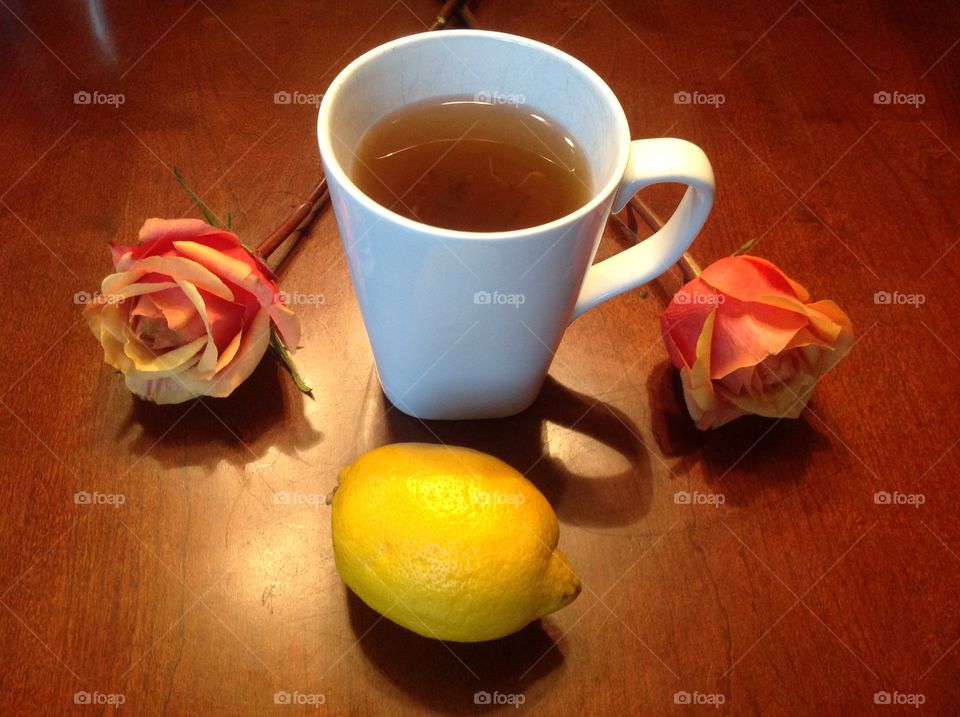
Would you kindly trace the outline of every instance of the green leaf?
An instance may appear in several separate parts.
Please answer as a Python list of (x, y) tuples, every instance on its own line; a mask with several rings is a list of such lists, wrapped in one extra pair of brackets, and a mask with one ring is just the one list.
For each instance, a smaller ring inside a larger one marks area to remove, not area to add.
[(754, 238), (746, 242), (739, 248), (730, 255), (734, 257), (744, 254), (750, 250), (754, 246), (758, 240), (758, 238)]
[(178, 168), (173, 166), (173, 173), (178, 181), (184, 188), (199, 208), (207, 222), (211, 225), (217, 228), (223, 228), (219, 220), (195, 192), (191, 189), (182, 176)]
[(271, 335), (269, 347), (273, 353), (283, 364), (290, 374), (299, 390), (313, 398), (312, 389), (298, 372), (292, 358), (275, 328), (271, 328)]

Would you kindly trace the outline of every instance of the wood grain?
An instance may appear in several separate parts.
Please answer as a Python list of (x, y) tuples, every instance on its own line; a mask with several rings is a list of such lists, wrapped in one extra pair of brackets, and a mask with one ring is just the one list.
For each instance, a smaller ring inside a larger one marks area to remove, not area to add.
[[(314, 220), (281, 274), (286, 290), (323, 294), (324, 304), (301, 308), (305, 337), (298, 364), (315, 387), (314, 401), (300, 396), (281, 369), (268, 361), (230, 398), (162, 408), (135, 401), (107, 366), (81, 318), (75, 294), (94, 291), (109, 268), (107, 240), (130, 241), (146, 217), (195, 215), (169, 168), (176, 165), (215, 212), (232, 211), (235, 229), (251, 243), (265, 238), (317, 183), (314, 105), (274, 103), (277, 91), (321, 94), (339, 69), (367, 48), (430, 26), (440, 5), (424, 0), (265, 4), (217, 1), (8, 3), (1, 6), (0, 275), (5, 278), (0, 327), (0, 546), (0, 690), (3, 714), (102, 714), (114, 707), (75, 705), (75, 694), (123, 695), (122, 713), (141, 715), (383, 714), (517, 713), (514, 707), (475, 705), (476, 692), (522, 695), (529, 714), (668, 714), (695, 709), (713, 714), (956, 714), (960, 708), (960, 526), (954, 480), (960, 468), (960, 324), (955, 320), (960, 289), (960, 8), (946, 3), (835, 2), (683, 4), (569, 0), (485, 1), (475, 10), (480, 25), (553, 43), (597, 69), (621, 99), (636, 137), (674, 135), (702, 145), (717, 170), (719, 200), (694, 252), (704, 264), (759, 236), (754, 252), (782, 265), (818, 298), (833, 298), (852, 315), (860, 339), (848, 359), (821, 383), (809, 410), (797, 421), (744, 420), (706, 435), (692, 429), (657, 333), (657, 316), (679, 284), (675, 273), (603, 305), (569, 328), (540, 400), (525, 414), (503, 421), (425, 424), (393, 410), (381, 395), (332, 214)], [(384, 622), (345, 590), (332, 564), (328, 510), (322, 503), (341, 467), (371, 447), (395, 440), (439, 440), (487, 449), (528, 474), (552, 502), (561, 520), (561, 546), (585, 581), (576, 603), (506, 639), (481, 645), (443, 645)], [(657, 187), (642, 196), (663, 215), (672, 210), (677, 188)], [(923, 696), (922, 710), (874, 704), (876, 693)], [(924, 495), (920, 507), (875, 504), (877, 491)], [(676, 504), (677, 490), (723, 495), (721, 506)], [(122, 106), (73, 103), (78, 91), (123, 94)], [(614, 218), (600, 250), (603, 258), (631, 241)], [(76, 491), (123, 495), (121, 506), (74, 504)], [(877, 291), (923, 295), (920, 306), (875, 304)], [(923, 105), (874, 103), (877, 91), (923, 94)], [(324, 697), (321, 706), (274, 704), (279, 691)], [(723, 95), (721, 105), (674, 103), (679, 91)], [(676, 705), (678, 692), (722, 701), (718, 708)], [(277, 502), (280, 492), (319, 497), (316, 505)]]

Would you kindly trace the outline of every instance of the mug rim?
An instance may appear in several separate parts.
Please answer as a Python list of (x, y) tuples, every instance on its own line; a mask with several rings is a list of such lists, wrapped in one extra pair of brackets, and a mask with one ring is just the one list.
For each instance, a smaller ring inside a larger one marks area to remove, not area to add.
[[(388, 220), (409, 229), (447, 239), (515, 239), (536, 233), (552, 231), (577, 222), (594, 211), (615, 192), (625, 174), (629, 155), (630, 135), (628, 123), (621, 104), (607, 83), (591, 68), (576, 58), (554, 47), (526, 37), (496, 31), (467, 30), (422, 32), (398, 38), (371, 49), (351, 61), (333, 80), (324, 95), (319, 109), (317, 131), (320, 151), (328, 175), (332, 174), (342, 187), (382, 220)], [(618, 142), (617, 155), (614, 169), (600, 189), (592, 192), (589, 200), (572, 212), (545, 223), (517, 229), (489, 232), (465, 231), (434, 226), (410, 219), (383, 206), (361, 190), (343, 168), (334, 153), (330, 125), (331, 108), (336, 101), (341, 89), (361, 67), (400, 47), (425, 42), (448, 42), (459, 37), (478, 37), (522, 45), (552, 55), (580, 73), (598, 92), (614, 111), (614, 122), (625, 141)]]

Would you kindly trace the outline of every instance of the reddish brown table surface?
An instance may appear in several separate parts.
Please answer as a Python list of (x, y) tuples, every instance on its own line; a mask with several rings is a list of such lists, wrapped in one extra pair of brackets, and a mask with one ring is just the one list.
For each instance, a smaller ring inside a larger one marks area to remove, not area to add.
[[(956, 714), (960, 706), (960, 528), (958, 506), (960, 227), (960, 9), (947, 3), (783, 2), (765, 3), (485, 2), (476, 10), (483, 27), (522, 34), (556, 45), (594, 67), (620, 97), (636, 137), (675, 135), (701, 144), (715, 167), (719, 197), (694, 253), (708, 262), (759, 236), (755, 252), (782, 264), (817, 297), (836, 299), (855, 321), (859, 341), (798, 421), (744, 420), (705, 435), (691, 428), (658, 335), (657, 316), (679, 284), (675, 274), (605, 304), (570, 326), (539, 402), (521, 416), (492, 422), (423, 424), (392, 409), (381, 394), (332, 214), (320, 216), (281, 273), (287, 291), (323, 294), (324, 304), (300, 308), (305, 338), (297, 359), (316, 389), (310, 401), (268, 360), (232, 398), (161, 408), (131, 398), (81, 319), (76, 293), (95, 290), (110, 266), (105, 242), (132, 240), (145, 217), (197, 215), (169, 171), (176, 164), (213, 208), (232, 211), (236, 231), (253, 242), (267, 235), (319, 177), (314, 105), (274, 103), (275, 92), (319, 94), (345, 62), (379, 43), (426, 28), (438, 6), (426, 1), (267, 4), (212, 2), (38, 4), (1, 2), (0, 271), (4, 286), (0, 332), (0, 537), (0, 682), (4, 714), (99, 714), (114, 707), (75, 705), (75, 694), (123, 695), (125, 715), (453, 714), (515, 710), (475, 704), (475, 692), (523, 695), (522, 711), (534, 714)], [(424, 639), (383, 620), (348, 593), (333, 567), (328, 507), (277, 503), (278, 491), (323, 496), (334, 486), (338, 469), (371, 447), (395, 440), (446, 441), (489, 450), (530, 475), (560, 515), (562, 547), (584, 580), (577, 602), (504, 640), (457, 646)], [(75, 505), (77, 491), (123, 494), (120, 507)], [(677, 504), (678, 490), (723, 495), (722, 506)], [(877, 505), (877, 491), (923, 495), (923, 505)], [(79, 91), (124, 95), (122, 106), (74, 103)], [(921, 295), (921, 306), (876, 304), (878, 291)], [(630, 243), (615, 220), (600, 250), (603, 257)], [(276, 693), (323, 696), (321, 706), (276, 705)], [(922, 95), (923, 104), (877, 104), (878, 91)], [(723, 104), (677, 104), (680, 91), (723, 95)], [(719, 708), (676, 705), (678, 692), (723, 701)], [(875, 694), (925, 701), (920, 709), (875, 704)], [(643, 195), (667, 213), (678, 193), (669, 188)]]

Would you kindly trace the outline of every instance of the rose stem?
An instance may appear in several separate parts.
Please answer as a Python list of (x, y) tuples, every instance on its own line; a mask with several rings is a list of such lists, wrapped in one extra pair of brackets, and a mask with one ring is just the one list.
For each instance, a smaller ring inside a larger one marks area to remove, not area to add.
[(306, 201), (294, 208), (279, 227), (257, 246), (256, 253), (265, 260), (282, 244), (315, 208), (325, 206), (329, 198), (325, 177), (320, 180)]
[[(644, 202), (640, 198), (635, 196), (630, 200), (629, 205), (638, 212), (643, 219), (654, 232), (662, 228), (664, 223), (649, 205)], [(688, 282), (702, 273), (702, 269), (697, 262), (689, 252), (684, 252), (677, 263), (684, 278), (684, 282)]]
[(459, 8), (457, 12), (462, 23), (469, 29), (475, 29), (479, 27), (478, 23), (475, 16), (466, 3), (464, 3)]
[(465, 0), (447, 0), (441, 8), (434, 22), (429, 29), (431, 31), (445, 28), (452, 14), (458, 14), (463, 21), (462, 8)]

